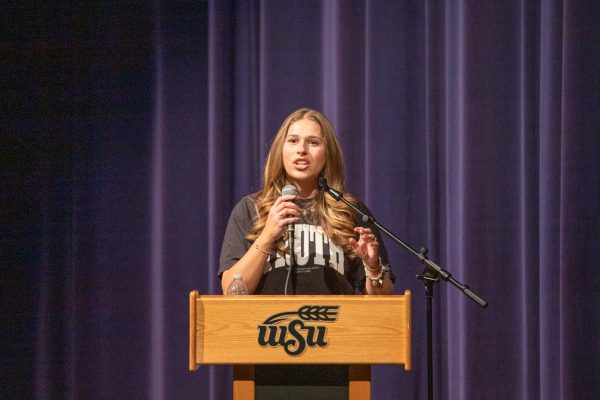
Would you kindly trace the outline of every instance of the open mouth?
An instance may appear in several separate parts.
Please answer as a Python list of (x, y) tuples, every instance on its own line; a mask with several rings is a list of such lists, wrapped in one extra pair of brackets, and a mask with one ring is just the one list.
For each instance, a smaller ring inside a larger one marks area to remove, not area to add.
[(297, 170), (302, 171), (306, 170), (309, 166), (309, 162), (306, 160), (298, 160), (294, 162), (294, 165)]

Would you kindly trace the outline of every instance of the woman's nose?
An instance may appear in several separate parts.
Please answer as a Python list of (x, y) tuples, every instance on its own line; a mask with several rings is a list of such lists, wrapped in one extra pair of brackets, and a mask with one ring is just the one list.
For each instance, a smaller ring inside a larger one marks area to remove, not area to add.
[(307, 152), (307, 145), (303, 143), (297, 147), (297, 153), (302, 154), (306, 154)]

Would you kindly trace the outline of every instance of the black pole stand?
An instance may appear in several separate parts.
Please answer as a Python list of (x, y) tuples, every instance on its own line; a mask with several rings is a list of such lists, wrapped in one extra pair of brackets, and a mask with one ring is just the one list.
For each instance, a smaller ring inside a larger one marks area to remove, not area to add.
[(433, 289), (434, 283), (439, 281), (439, 277), (446, 281), (451, 283), (472, 300), (483, 308), (487, 307), (488, 303), (470, 290), (468, 286), (462, 284), (453, 278), (451, 274), (427, 258), (427, 249), (423, 248), (418, 252), (380, 224), (371, 216), (366, 214), (344, 198), (342, 193), (328, 186), (326, 179), (323, 177), (319, 178), (318, 190), (327, 193), (337, 201), (342, 201), (356, 212), (364, 223), (371, 223), (402, 247), (418, 259), (420, 263), (425, 265), (424, 271), (421, 275), (417, 275), (417, 279), (422, 280), (424, 284), (427, 302), (427, 342), (428, 386), (428, 399), (433, 400), (433, 324), (432, 319), (433, 311), (432, 307)]
[[(433, 400), (433, 324), (432, 317), (433, 313), (432, 309), (433, 287), (435, 283), (439, 281), (437, 274), (426, 268), (422, 275), (417, 275), (417, 278), (423, 281), (425, 289), (427, 306), (427, 349), (428, 395), (428, 400)], [(421, 254), (426, 253), (428, 249), (422, 248), (421, 250)]]

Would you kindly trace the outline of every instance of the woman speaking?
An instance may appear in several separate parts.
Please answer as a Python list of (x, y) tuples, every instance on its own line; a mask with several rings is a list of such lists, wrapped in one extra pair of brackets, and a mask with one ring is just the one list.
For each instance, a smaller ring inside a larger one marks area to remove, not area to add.
[[(259, 192), (245, 197), (234, 207), (227, 226), (221, 251), (219, 275), (224, 294), (232, 281), (234, 274), (241, 274), (250, 294), (391, 294), (394, 290), (393, 275), (390, 269), (386, 251), (376, 227), (362, 224), (349, 206), (318, 190), (319, 177), (323, 176), (332, 188), (344, 193), (344, 167), (341, 149), (330, 121), (320, 111), (304, 108), (294, 112), (285, 119), (273, 141), (265, 163), (263, 187)], [(360, 209), (369, 212), (360, 201), (346, 193), (344, 197)], [(282, 194), (283, 188), (290, 185), (293, 194)], [(293, 228), (292, 241), (288, 240), (291, 226)], [(293, 251), (293, 258), (289, 254), (289, 250)], [(294, 249), (289, 249), (291, 241)]]

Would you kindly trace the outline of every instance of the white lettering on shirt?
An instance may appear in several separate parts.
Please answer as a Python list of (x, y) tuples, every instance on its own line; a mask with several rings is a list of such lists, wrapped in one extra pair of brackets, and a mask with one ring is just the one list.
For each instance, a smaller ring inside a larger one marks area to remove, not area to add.
[[(310, 264), (317, 266), (325, 266), (327, 258), (329, 261), (328, 266), (334, 269), (343, 275), (344, 273), (344, 263), (345, 259), (343, 250), (325, 235), (323, 229), (319, 226), (304, 224), (295, 224), (295, 237), (294, 250), (297, 266), (303, 266)], [(280, 255), (274, 260), (274, 268), (282, 268), (289, 264), (289, 253), (284, 256)], [(269, 271), (265, 269), (265, 273)]]

